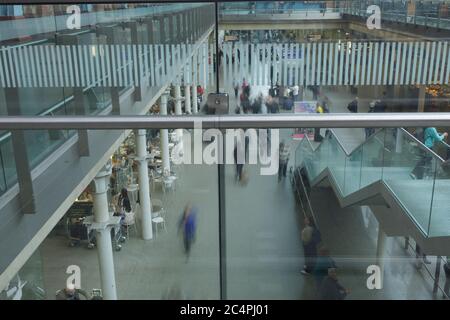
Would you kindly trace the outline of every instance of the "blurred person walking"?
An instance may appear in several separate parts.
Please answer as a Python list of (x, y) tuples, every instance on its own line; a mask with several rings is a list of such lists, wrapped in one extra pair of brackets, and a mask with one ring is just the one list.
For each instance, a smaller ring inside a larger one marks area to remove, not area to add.
[(192, 244), (195, 240), (197, 220), (197, 209), (193, 208), (191, 204), (187, 204), (185, 208), (179, 223), (178, 232), (182, 229), (183, 233), (183, 238), (184, 246), (186, 257), (186, 263), (188, 260), (190, 255)]
[(285, 142), (283, 139), (279, 146), (279, 163), (278, 178), (278, 182), (280, 182), (283, 177), (286, 177), (287, 165), (289, 161), (290, 152), (290, 148), (289, 147)]
[(307, 217), (304, 220), (305, 226), (302, 231), (301, 235), (304, 251), (305, 264), (303, 269), (301, 272), (302, 274), (309, 275), (314, 269), (316, 263), (317, 255), (317, 247), (321, 241), (320, 233), (314, 224), (313, 220)]
[(319, 293), (321, 300), (344, 300), (345, 298), (350, 292), (349, 290), (344, 288), (338, 281), (337, 277), (336, 268), (328, 268), (328, 275), (324, 279), (321, 285)]
[(313, 273), (315, 280), (317, 289), (320, 290), (321, 286), (322, 283), (324, 279), (328, 274), (328, 269), (331, 268), (336, 268), (336, 265), (334, 261), (330, 256), (329, 254), (329, 250), (325, 247), (321, 247), (319, 250), (319, 255), (317, 258)]

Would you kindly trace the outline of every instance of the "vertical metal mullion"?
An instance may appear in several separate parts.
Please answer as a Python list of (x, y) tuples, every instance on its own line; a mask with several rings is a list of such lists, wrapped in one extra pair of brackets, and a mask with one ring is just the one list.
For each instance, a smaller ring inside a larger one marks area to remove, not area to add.
[(151, 77), (149, 71), (150, 73), (149, 60), (149, 46), (148, 44), (144, 44), (143, 46), (144, 62), (144, 75), (147, 82), (147, 86), (149, 86)]
[(396, 49), (396, 42), (393, 42), (392, 45), (391, 49), (390, 62), (390, 66), (389, 81), (389, 85), (392, 85), (393, 83), (394, 77), (393, 79), (394, 73), (394, 68)]
[(9, 69), (8, 60), (7, 56), (9, 56), (9, 51), (11, 50), (7, 47), (2, 47), (2, 56), (4, 75), (5, 85), (6, 87), (10, 87), (11, 86), (9, 72), (10, 74)]
[(330, 42), (330, 59), (328, 71), (328, 85), (334, 84), (335, 86), (337, 83), (336, 75), (337, 71), (337, 48), (338, 44), (336, 41), (332, 46)]
[[(58, 46), (55, 47), (56, 51), (57, 59), (57, 66), (59, 78), (59, 82), (58, 86), (63, 87), (65, 86), (65, 75), (64, 70), (62, 65), (63, 61), (62, 52), (61, 52), (63, 47), (58, 45)], [(33, 74), (34, 76), (34, 71)]]
[[(68, 69), (69, 67), (68, 57), (67, 53), (68, 49), (66, 45), (62, 45), (60, 46), (61, 52), (61, 66), (62, 64), (61, 71), (62, 69), (64, 79), (63, 84), (64, 87), (70, 87), (70, 78)], [(36, 70), (36, 73), (39, 78), (38, 72), (37, 68)]]
[(448, 65), (450, 62), (450, 60), (447, 55), (448, 54), (447, 49), (448, 51), (448, 42), (443, 42), (444, 49), (443, 52), (443, 56), (442, 54), (443, 59), (441, 59), (441, 71), (439, 81), (440, 84), (444, 84), (444, 75), (446, 63)]
[(326, 68), (329, 63), (328, 54), (328, 50), (329, 45), (328, 42), (325, 42), (324, 45), (323, 52), (323, 56), (322, 75), (322, 85), (326, 85), (327, 83), (327, 79), (330, 76), (327, 77), (327, 68)]
[(306, 86), (313, 84), (310, 81), (310, 68), (311, 70), (310, 60), (311, 44), (309, 43), (307, 43), (306, 48), (306, 61), (305, 68), (306, 78)]
[(429, 59), (430, 65), (429, 63), (428, 78), (427, 84), (432, 84), (432, 78), (434, 73), (435, 61), (436, 47), (436, 43), (434, 40), (431, 46), (432, 47), (431, 52)]
[(126, 46), (127, 48), (127, 67), (129, 84), (130, 86), (134, 86), (133, 69), (133, 57), (132, 52), (133, 52), (131, 43)]
[(27, 80), (25, 75), (25, 71), (24, 64), (25, 63), (23, 53), (25, 47), (19, 47), (18, 55), (20, 63), (20, 74), (21, 72), (22, 83), (23, 87), (27, 87)]
[(117, 75), (116, 53), (116, 46), (115, 44), (111, 44), (110, 46), (109, 44), (110, 52), (110, 56), (111, 74), (110, 72), (111, 82), (113, 87), (117, 87), (118, 86)]
[(73, 65), (74, 65), (72, 54), (72, 46), (66, 46), (66, 50), (67, 58), (70, 83), (69, 85), (70, 87), (74, 87), (75, 86), (74, 71)]
[(300, 80), (299, 78), (301, 85), (302, 88), (305, 84), (305, 74), (304, 76), (305, 68), (305, 44), (303, 43), (301, 43), (301, 52), (300, 69)]
[(402, 47), (402, 52), (400, 77), (399, 83), (400, 85), (404, 85), (405, 72), (405, 68), (407, 48), (407, 43), (405, 42), (403, 42)]
[(366, 85), (370, 85), (371, 83), (371, 77), (373, 64), (372, 63), (373, 53), (374, 47), (374, 43), (372, 42), (370, 43), (369, 44), (369, 48), (370, 46), (368, 57), (367, 70), (366, 81)]
[(367, 50), (368, 46), (366, 42), (364, 42), (363, 47), (363, 51), (362, 60), (363, 58), (361, 69), (361, 83), (362, 85), (366, 84), (366, 73), (367, 63), (366, 65), (367, 59)]
[[(447, 68), (446, 75), (443, 81), (442, 80), (442, 84), (444, 84), (450, 81), (450, 59), (447, 58)], [(447, 42), (448, 47), (448, 51), (450, 51), (450, 43)], [(450, 54), (450, 52), (447, 53)]]
[(344, 59), (345, 55), (344, 44), (342, 41), (340, 45), (339, 56), (339, 70), (338, 83), (339, 85), (343, 85), (343, 81), (344, 77), (343, 73), (344, 69)]
[(45, 48), (45, 53), (47, 64), (48, 86), (53, 87), (54, 85), (54, 80), (52, 70), (53, 63), (51, 63), (52, 61), (50, 52), (49, 47), (49, 45), (46, 45)]
[(425, 50), (425, 42), (421, 42), (420, 45), (419, 65), (417, 76), (417, 82), (418, 84), (422, 84), (422, 80), (423, 62)]
[(412, 56), (413, 44), (411, 41), (408, 45), (408, 55), (406, 63), (406, 76), (405, 83), (406, 85), (410, 85), (411, 83), (411, 76), (410, 78), (411, 73), (412, 61)]
[(100, 51), (100, 45), (95, 45), (96, 50), (95, 61), (95, 65), (96, 75), (94, 83), (94, 86), (99, 87), (103, 86), (102, 85), (102, 75), (101, 70)]
[(105, 69), (107, 81), (105, 81), (105, 86), (112, 87), (113, 85), (113, 78), (112, 74), (113, 74), (111, 65), (112, 63), (112, 58), (110, 55), (111, 50), (113, 45), (111, 44), (107, 44), (109, 45), (105, 45), (105, 49), (106, 67), (106, 71)]
[(412, 58), (412, 65), (413, 63), (411, 74), (411, 84), (417, 84), (418, 82), (416, 77), (418, 72), (417, 66), (419, 49), (419, 43), (415, 41), (414, 46)]
[(72, 45), (71, 48), (72, 59), (73, 65), (73, 69), (71, 69), (74, 74), (74, 86), (78, 87), (79, 85), (80, 87), (79, 78), (78, 66), (77, 47), (79, 46), (75, 45)]
[(429, 67), (429, 63), (430, 53), (431, 43), (429, 42), (427, 42), (425, 54), (424, 65), (422, 78), (421, 83), (422, 84), (424, 85), (427, 84), (427, 73), (429, 70), (428, 65)]
[(355, 81), (354, 85), (359, 85), (361, 84), (360, 80), (361, 70), (361, 66), (362, 48), (362, 43), (358, 42), (356, 44), (358, 48), (357, 53), (356, 72), (355, 77)]
[(139, 86), (139, 82), (140, 82), (138, 75), (138, 63), (137, 50), (137, 46), (138, 45), (134, 44), (132, 46), (132, 58), (133, 62), (132, 63), (134, 71), (134, 78), (133, 76), (134, 81), (134, 85), (135, 87)]
[(312, 85), (316, 85), (316, 72), (317, 68), (316, 64), (317, 48), (317, 43), (315, 42), (313, 42), (311, 51), (310, 52), (312, 58), (311, 59), (312, 62), (310, 70), (311, 70), (311, 83)]
[(91, 50), (88, 55), (89, 59), (90, 71), (90, 81), (89, 85), (91, 86), (95, 86), (96, 81), (95, 72), (95, 58), (92, 53), (93, 50), (97, 50), (96, 49), (95, 45), (92, 45), (88, 47)]
[(382, 78), (384, 61), (385, 45), (385, 44), (386, 43), (382, 42), (380, 47), (379, 56), (379, 60), (380, 60), (378, 68), (378, 76), (376, 82), (377, 85), (381, 85), (382, 83)]
[(126, 45), (123, 45), (122, 43), (121, 48), (122, 59), (121, 64), (121, 70), (123, 81), (123, 86), (126, 87), (130, 85), (128, 81), (127, 65), (127, 61), (126, 54), (127, 56), (126, 49)]
[(438, 84), (439, 82), (439, 74), (441, 63), (442, 44), (442, 43), (443, 42), (439, 41), (436, 55), (435, 64), (435, 70), (434, 79), (432, 83), (434, 84)]
[[(1, 46), (0, 49), (0, 58), (1, 56), (0, 63), (0, 87), (7, 87), (5, 76), (5, 74), (7, 71), (6, 66), (3, 65), (3, 57), (6, 51), (4, 46)], [(28, 70), (28, 61), (26, 64)], [(28, 76), (30, 74), (28, 71)], [(25, 48), (27, 48), (26, 46)], [(0, 155), (1, 157), (1, 153)]]
[(322, 43), (319, 43), (318, 46), (318, 59), (317, 64), (315, 67), (315, 68), (317, 72), (317, 76), (316, 83), (319, 85), (321, 85), (322, 78), (321, 74), (322, 66)]
[(373, 59), (372, 79), (372, 85), (376, 85), (377, 83), (377, 79), (378, 71), (377, 73), (378, 67), (377, 69), (378, 65), (379, 47), (379, 43), (377, 42), (375, 43)]
[(17, 51), (18, 51), (20, 47), (17, 47), (13, 48), (13, 63), (15, 72), (14, 73), (17, 83), (17, 87), (22, 87), (22, 81), (19, 69), (19, 61)]

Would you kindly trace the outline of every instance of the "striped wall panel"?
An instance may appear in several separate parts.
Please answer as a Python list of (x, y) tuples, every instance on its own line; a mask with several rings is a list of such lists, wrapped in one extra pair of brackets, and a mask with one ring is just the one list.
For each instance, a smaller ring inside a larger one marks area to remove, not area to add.
[[(401, 42), (340, 42), (285, 44), (263, 44), (251, 45), (240, 43), (224, 43), (222, 49), (220, 74), (226, 86), (231, 86), (234, 81), (241, 81), (244, 77), (251, 83), (257, 85), (268, 85), (278, 83), (282, 85), (381, 85), (450, 84), (450, 45), (448, 41), (403, 41)], [(83, 87), (90, 86), (113, 87), (159, 85), (175, 76), (185, 84), (214, 84), (212, 56), (214, 48), (205, 44), (197, 47), (195, 53), (193, 45), (88, 45), (66, 46), (44, 45), (12, 47), (0, 46), (0, 87)]]

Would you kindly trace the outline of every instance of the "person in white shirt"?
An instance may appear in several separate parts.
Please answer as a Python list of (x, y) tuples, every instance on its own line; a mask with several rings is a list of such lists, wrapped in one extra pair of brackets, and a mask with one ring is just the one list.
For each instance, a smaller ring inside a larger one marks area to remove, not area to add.
[(293, 93), (294, 101), (298, 101), (299, 91), (299, 87), (300, 86), (296, 85), (293, 87), (292, 88)]

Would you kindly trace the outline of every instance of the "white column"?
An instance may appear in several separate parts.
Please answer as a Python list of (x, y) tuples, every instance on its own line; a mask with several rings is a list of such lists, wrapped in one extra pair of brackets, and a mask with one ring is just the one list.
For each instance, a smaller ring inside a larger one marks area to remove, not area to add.
[(135, 160), (138, 162), (139, 166), (138, 172), (139, 176), (139, 194), (141, 213), (141, 232), (143, 240), (151, 240), (153, 237), (152, 226), (151, 213), (150, 190), (149, 184), (148, 169), (148, 157), (146, 145), (146, 129), (135, 130), (135, 136), (137, 149), (136, 152), (136, 156)]
[(192, 85), (192, 98), (193, 108), (193, 112), (194, 114), (198, 113), (198, 106), (197, 99), (198, 101), (197, 93), (197, 89), (196, 85)]
[[(111, 229), (108, 225), (105, 229), (96, 229), (96, 235), (97, 249), (99, 261), (101, 283), (103, 298), (106, 300), (117, 300), (114, 263), (113, 257), (111, 237)], [(96, 176), (93, 181), (93, 191), (94, 189), (93, 199), (94, 219), (96, 223), (106, 223), (110, 220), (107, 196), (108, 185), (111, 172), (111, 166), (106, 165)]]
[(378, 227), (377, 252), (376, 250), (376, 262), (380, 269), (381, 283), (381, 289), (383, 288), (384, 278), (384, 268), (385, 260), (386, 260), (384, 256), (385, 254), (385, 248), (387, 237), (386, 235), (381, 228), (380, 224)]
[(191, 114), (192, 113), (191, 106), (191, 100), (190, 87), (191, 86), (187, 85), (185, 87), (185, 109), (187, 114)]
[[(182, 101), (181, 94), (180, 86), (178, 85), (173, 86), (175, 87), (175, 114), (178, 115), (182, 115), (182, 106), (181, 99)], [(176, 131), (178, 138), (178, 144), (180, 144), (179, 149), (182, 153), (183, 147), (183, 129), (176, 129)]]
[[(168, 129), (161, 129), (160, 132), (160, 143), (161, 153), (163, 168), (163, 172), (167, 170), (170, 172), (170, 159), (168, 143), (169, 139), (168, 138)], [(161, 95), (160, 104), (160, 115), (167, 115), (167, 110), (168, 92), (166, 92)]]

